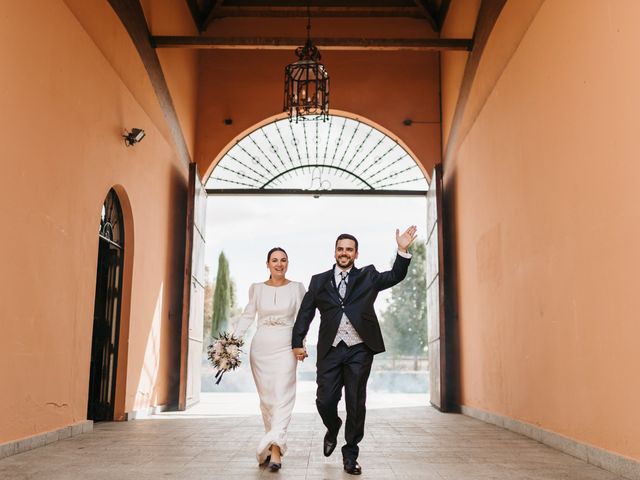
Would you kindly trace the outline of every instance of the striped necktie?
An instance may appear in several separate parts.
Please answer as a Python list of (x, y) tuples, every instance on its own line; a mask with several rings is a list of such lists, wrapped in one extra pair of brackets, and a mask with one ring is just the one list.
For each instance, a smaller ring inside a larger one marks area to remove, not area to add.
[(338, 293), (343, 300), (346, 294), (346, 288), (347, 284), (346, 280), (348, 275), (348, 272), (342, 271), (340, 273), (341, 278), (338, 287)]

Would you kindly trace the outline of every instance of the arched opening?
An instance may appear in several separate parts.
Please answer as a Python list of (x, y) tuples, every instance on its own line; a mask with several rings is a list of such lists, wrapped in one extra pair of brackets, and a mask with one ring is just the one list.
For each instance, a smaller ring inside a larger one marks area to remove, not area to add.
[(295, 123), (285, 118), (275, 118), (244, 134), (231, 143), (215, 165), (206, 181), (207, 193), (245, 193), (249, 190), (256, 190), (262, 193), (284, 193), (316, 191), (346, 193), (372, 193), (420, 195), (428, 190), (427, 175), (420, 163), (402, 142), (377, 125), (359, 118), (345, 114), (331, 114), (326, 121), (306, 121)]
[[(216, 278), (222, 249), (232, 281), (236, 284), (231, 295), (237, 302), (227, 315), (230, 323), (206, 328), (213, 309), (206, 308), (204, 318), (205, 347), (219, 330), (228, 330), (244, 305), (250, 283), (262, 281), (266, 250), (275, 246), (285, 247), (289, 253), (291, 278), (307, 285), (311, 274), (326, 270), (333, 262), (333, 243), (337, 235), (345, 231), (355, 234), (361, 242), (361, 266), (373, 263), (381, 271), (388, 270), (395, 255), (394, 230), (414, 224), (419, 224), (423, 245), (427, 236), (426, 196), (429, 187), (427, 175), (422, 165), (401, 140), (372, 122), (342, 112), (326, 120), (292, 123), (280, 116), (264, 121), (235, 139), (218, 157), (204, 181), (208, 195), (205, 269), (209, 281), (205, 288), (205, 304), (209, 304), (214, 296)], [(368, 388), (378, 393), (372, 401), (373, 408), (393, 405), (427, 405), (429, 401), (426, 343), (426, 312), (421, 328), (407, 321), (404, 336), (390, 334), (392, 322), (398, 325), (403, 312), (396, 310), (385, 316), (387, 353), (376, 357)], [(226, 376), (221, 385), (213, 385), (211, 371), (205, 361), (202, 380), (203, 392), (246, 392), (254, 388), (248, 367)], [(311, 398), (315, 381), (315, 362), (313, 356), (298, 371), (299, 409), (315, 404)], [(390, 289), (378, 298), (377, 306), (383, 311), (394, 300), (397, 308), (408, 296), (394, 298)], [(319, 321), (314, 320), (307, 343), (314, 355)], [(240, 409), (244, 398), (240, 395), (223, 401)], [(235, 232), (226, 247), (219, 241), (227, 232)], [(413, 276), (425, 276), (423, 268)], [(402, 348), (411, 341), (413, 350)], [(426, 289), (422, 294), (422, 300), (426, 299)], [(426, 256), (424, 247), (419, 255)]]
[(107, 195), (102, 208), (98, 238), (99, 245), (98, 252), (91, 355), (87, 418), (96, 421), (109, 421), (114, 419), (120, 333), (120, 323), (122, 308), (124, 253), (124, 219), (121, 205), (115, 190), (111, 189)]

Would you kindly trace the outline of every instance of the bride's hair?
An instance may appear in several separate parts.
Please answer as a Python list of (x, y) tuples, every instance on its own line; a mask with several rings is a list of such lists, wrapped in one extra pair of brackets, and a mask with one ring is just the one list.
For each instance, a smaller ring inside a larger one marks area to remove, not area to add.
[(270, 258), (273, 253), (278, 251), (283, 252), (288, 258), (288, 255), (286, 251), (283, 248), (279, 247), (275, 247), (270, 250), (269, 251), (267, 255), (267, 262), (269, 262)]
[[(275, 247), (270, 250), (269, 251), (267, 255), (267, 264), (270, 260), (270, 258), (273, 253), (279, 251), (285, 254), (285, 255), (288, 259), (288, 255), (287, 253), (283, 248), (279, 247)], [(271, 274), (270, 277), (268, 278), (271, 278)]]

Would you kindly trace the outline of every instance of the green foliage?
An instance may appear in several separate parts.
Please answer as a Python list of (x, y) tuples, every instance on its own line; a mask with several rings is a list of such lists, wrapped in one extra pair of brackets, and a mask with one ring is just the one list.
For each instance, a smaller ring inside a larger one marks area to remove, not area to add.
[(203, 337), (205, 340), (205, 346), (208, 339), (212, 337), (211, 325), (213, 312), (213, 300), (214, 284), (211, 283), (210, 274), (210, 270), (208, 266), (205, 266), (205, 275), (204, 298), (204, 314)]
[(211, 325), (211, 334), (216, 335), (226, 327), (229, 319), (232, 306), (232, 284), (229, 271), (229, 265), (224, 252), (221, 252), (218, 260), (218, 268), (213, 297), (213, 311)]
[(426, 257), (426, 247), (423, 241), (416, 240), (409, 249), (412, 259), (406, 278), (400, 283), (392, 288), (387, 310), (384, 314), (384, 326), (386, 343), (390, 353), (395, 356), (412, 356), (416, 359), (425, 355), (425, 347), (427, 343), (427, 324), (426, 273), (425, 269)]

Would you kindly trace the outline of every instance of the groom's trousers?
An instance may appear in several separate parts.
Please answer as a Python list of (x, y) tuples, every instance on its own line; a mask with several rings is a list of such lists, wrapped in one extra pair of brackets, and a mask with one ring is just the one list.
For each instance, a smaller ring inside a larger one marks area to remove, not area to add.
[(349, 347), (342, 341), (335, 347), (331, 347), (325, 357), (317, 362), (317, 392), (316, 405), (323, 422), (329, 432), (336, 435), (340, 425), (337, 409), (340, 400), (343, 386), (345, 391), (345, 401), (347, 414), (345, 428), (345, 437), (346, 443), (342, 448), (343, 459), (356, 460), (359, 452), (358, 443), (363, 439), (366, 410), (366, 388), (373, 360), (373, 352), (363, 343)]

